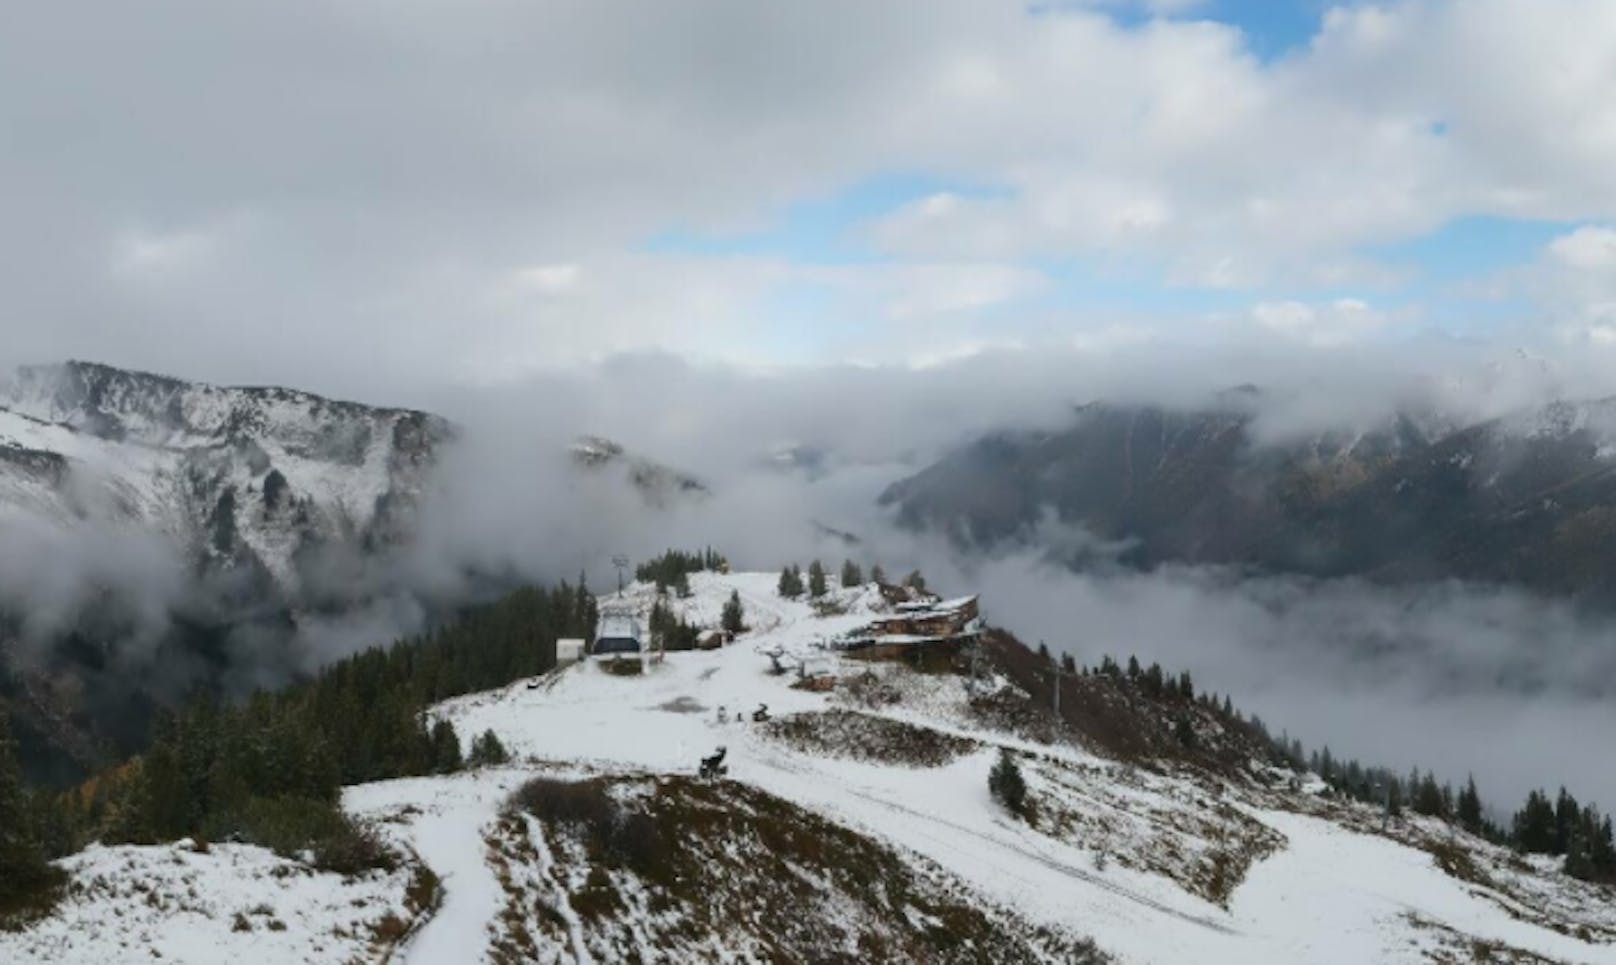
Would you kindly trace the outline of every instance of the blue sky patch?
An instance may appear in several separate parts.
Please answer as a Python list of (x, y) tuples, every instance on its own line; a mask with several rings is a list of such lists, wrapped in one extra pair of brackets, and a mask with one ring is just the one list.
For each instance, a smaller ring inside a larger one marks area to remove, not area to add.
[(995, 188), (913, 173), (892, 173), (864, 179), (824, 196), (795, 202), (764, 218), (764, 227), (735, 235), (678, 228), (648, 238), (642, 247), (647, 251), (715, 256), (774, 256), (808, 264), (849, 264), (884, 260), (854, 230), (860, 225), (894, 213), (905, 205), (944, 191), (970, 197), (989, 197), (1001, 193)]

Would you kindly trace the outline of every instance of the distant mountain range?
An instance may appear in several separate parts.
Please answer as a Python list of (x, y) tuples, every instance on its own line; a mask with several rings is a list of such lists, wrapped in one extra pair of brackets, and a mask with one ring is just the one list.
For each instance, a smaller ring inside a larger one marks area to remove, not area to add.
[(1248, 388), (1197, 411), (1095, 403), (1077, 410), (1070, 425), (1056, 432), (1006, 431), (983, 436), (886, 490), (881, 498), (907, 527), (944, 531), (963, 549), (1050, 545), (1039, 537), (1045, 522), (1074, 523), (1119, 552), (1122, 562), (1146, 568), (1165, 563), (1225, 564), (1269, 572), (1361, 577), (1390, 582), (1461, 579), (1505, 584), (1616, 605), (1616, 399), (1554, 404), (1508, 417), (1465, 425), (1423, 413), (1404, 413), (1364, 431), (1269, 439), (1260, 431), (1258, 394)]
[[(15, 564), (73, 570), (67, 616), (41, 624), (42, 603), (15, 587), (0, 586), (0, 711), (12, 711), (27, 762), (35, 773), (70, 777), (136, 739), (161, 699), (206, 682), (232, 689), (272, 683), (300, 669), (304, 658), (287, 647), (302, 622), (315, 615), (338, 616), (399, 590), (385, 562), (409, 547), (423, 506), (460, 431), (443, 417), (416, 410), (370, 406), (277, 387), (225, 387), (76, 360), (0, 374), (0, 534), (56, 534), (50, 557), (109, 555), (119, 537), (134, 537), (135, 558), (95, 561), (44, 558)], [(579, 437), (569, 453), (576, 470), (608, 477), (656, 507), (708, 496), (707, 483), (597, 437)], [(179, 583), (164, 600), (132, 599), (115, 584), (138, 568), (169, 572)], [(472, 598), (503, 589), (517, 574), (466, 574)], [(417, 600), (429, 614), (445, 615), (474, 599)]]
[(339, 545), (375, 547), (397, 540), (410, 528), (411, 509), (441, 445), (452, 433), (446, 420), (423, 412), (340, 402), (281, 388), (224, 388), (82, 362), (24, 369), (0, 386), (0, 512), (23, 513), (64, 524), (144, 528), (166, 534), (202, 568), (255, 572), (292, 597), (304, 590), (299, 564), (324, 547)]

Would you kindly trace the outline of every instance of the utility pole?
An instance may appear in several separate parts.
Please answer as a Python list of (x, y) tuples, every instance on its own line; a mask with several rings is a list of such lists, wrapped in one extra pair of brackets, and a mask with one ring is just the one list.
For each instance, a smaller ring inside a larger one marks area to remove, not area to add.
[(621, 594), (624, 589), (624, 571), (629, 563), (629, 558), (625, 555), (618, 554), (613, 556), (611, 561), (617, 571), (618, 593)]
[[(1058, 722), (1061, 718), (1060, 707), (1060, 696), (1062, 677), (1073, 676), (1063, 670), (1058, 659), (1053, 659), (1051, 669), (1053, 677), (1053, 712)], [(1044, 651), (1045, 647), (1044, 641), (1040, 639), (1040, 650)]]

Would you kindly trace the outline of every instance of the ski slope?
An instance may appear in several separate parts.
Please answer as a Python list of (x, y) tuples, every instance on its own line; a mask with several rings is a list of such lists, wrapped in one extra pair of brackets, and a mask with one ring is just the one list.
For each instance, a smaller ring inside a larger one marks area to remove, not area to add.
[[(986, 898), (1092, 938), (1126, 962), (1419, 962), (1452, 944), (1452, 933), (1565, 961), (1616, 962), (1616, 945), (1595, 945), (1512, 917), (1498, 904), (1438, 870), (1429, 854), (1378, 836), (1350, 831), (1326, 819), (1274, 809), (1257, 800), (1242, 806), (1249, 816), (1282, 836), (1285, 846), (1255, 867), (1224, 909), (1165, 878), (1101, 860), (1081, 842), (1059, 842), (1010, 818), (987, 794), (986, 776), (1000, 744), (1067, 761), (1103, 785), (1139, 780), (1126, 769), (1074, 747), (1037, 746), (972, 726), (963, 681), (953, 677), (916, 678), (895, 667), (878, 668), (901, 686), (923, 684), (883, 714), (978, 740), (982, 748), (945, 766), (922, 769), (800, 754), (765, 735), (750, 717), (760, 703), (776, 716), (826, 710), (841, 698), (791, 689), (789, 679), (769, 675), (769, 652), (809, 653), (815, 643), (861, 624), (880, 600), (862, 589), (840, 592), (848, 613), (821, 618), (806, 604), (777, 598), (772, 574), (698, 575), (692, 578), (693, 597), (676, 605), (693, 621), (714, 624), (731, 589), (739, 593), (755, 631), (721, 651), (670, 654), (642, 676), (614, 676), (586, 662), (560, 671), (534, 690), (524, 683), (442, 704), (433, 713), (454, 723), (464, 742), (491, 728), (519, 758), (605, 772), (693, 773), (699, 758), (725, 746), (730, 779), (746, 782), (936, 862), (975, 886)], [(1163, 778), (1115, 799), (1118, 812), (1183, 809), (1184, 789)], [(624, 597), (648, 611), (653, 591), (638, 585)]]
[[(636, 676), (617, 676), (590, 662), (438, 705), (429, 714), (452, 722), (465, 745), (488, 729), (511, 751), (512, 764), (445, 776), (380, 782), (346, 789), (344, 806), (437, 872), (442, 902), (393, 948), (366, 939), (381, 914), (401, 914), (404, 873), (347, 881), (319, 875), (272, 876), (277, 859), (257, 849), (218, 845), (207, 856), (180, 849), (96, 849), (68, 861), (75, 871), (116, 882), (118, 873), (159, 882), (160, 893), (201, 893), (201, 912), (181, 900), (143, 904), (127, 882), (77, 894), (50, 920), (19, 936), (0, 935), (0, 961), (181, 961), (341, 961), (376, 958), (423, 964), (490, 961), (490, 946), (509, 926), (510, 875), (541, 888), (556, 888), (555, 857), (527, 822), (536, 850), (530, 867), (513, 868), (492, 852), (502, 805), (514, 789), (536, 774), (559, 777), (693, 775), (700, 758), (727, 747), (728, 776), (877, 841), (930, 873), (944, 873), (985, 906), (1007, 909), (1029, 924), (1093, 942), (1120, 962), (1388, 963), (1473, 960), (1484, 952), (1567, 962), (1616, 963), (1616, 901), (1541, 864), (1524, 863), (1460, 833), (1454, 837), (1511, 892), (1445, 875), (1428, 852), (1376, 832), (1367, 808), (1321, 802), (1311, 781), (1298, 790), (1125, 765), (1069, 744), (1036, 744), (987, 727), (974, 715), (963, 678), (829, 656), (844, 682), (870, 674), (884, 699), (873, 705), (844, 685), (831, 694), (794, 689), (794, 675), (772, 675), (773, 660), (820, 654), (815, 645), (864, 623), (885, 605), (871, 586), (833, 590), (833, 613), (775, 596), (773, 574), (696, 574), (689, 599), (672, 602), (688, 621), (714, 626), (731, 591), (740, 595), (751, 631), (721, 650), (668, 654)], [(832, 719), (854, 728), (875, 724), (899, 734), (926, 734), (943, 750), (924, 762), (879, 758), (842, 743), (820, 753), (782, 738), (781, 722)], [(987, 775), (1002, 746), (1016, 750), (1041, 813), (1071, 817), (1063, 831), (1014, 819), (988, 796)], [(582, 935), (591, 923), (560, 887), (555, 904), (565, 935), (534, 954), (539, 961), (596, 961)], [(1235, 850), (1251, 860), (1241, 879), (1220, 899), (1199, 884), (1214, 856)], [(255, 926), (250, 916), (254, 896), (268, 896), (283, 930)], [(650, 609), (655, 590), (638, 584), (605, 603)], [(765, 703), (775, 724), (754, 723), (752, 712)], [(250, 931), (231, 930), (236, 911), (248, 913)], [(1427, 829), (1411, 821), (1401, 832), (1412, 840)]]

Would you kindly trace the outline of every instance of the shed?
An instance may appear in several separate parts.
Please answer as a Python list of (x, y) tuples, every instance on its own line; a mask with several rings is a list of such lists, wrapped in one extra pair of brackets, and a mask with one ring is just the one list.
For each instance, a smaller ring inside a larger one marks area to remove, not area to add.
[(700, 632), (696, 638), (696, 648), (704, 650), (718, 649), (730, 642), (730, 634), (726, 631), (719, 629), (708, 629)]
[(586, 642), (583, 638), (561, 638), (556, 641), (556, 661), (558, 665), (562, 665), (576, 662), (581, 659), (585, 652)]

